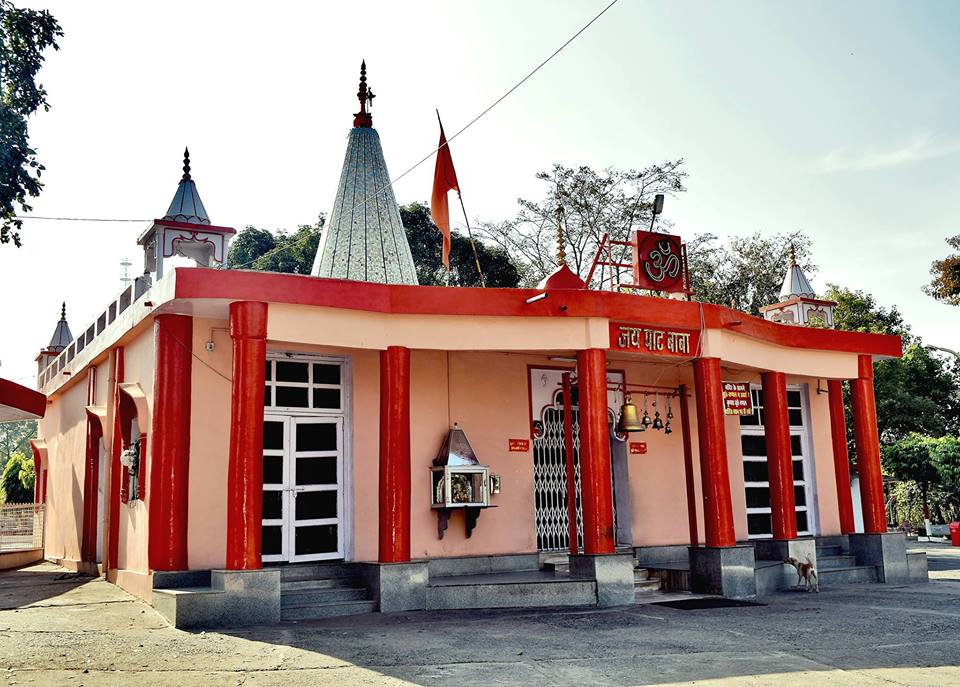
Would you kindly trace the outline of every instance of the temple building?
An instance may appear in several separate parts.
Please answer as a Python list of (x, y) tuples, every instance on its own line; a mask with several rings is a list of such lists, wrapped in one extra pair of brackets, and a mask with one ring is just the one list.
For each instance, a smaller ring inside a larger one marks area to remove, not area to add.
[[(786, 555), (818, 564), (822, 584), (926, 581), (925, 554), (906, 551), (903, 534), (887, 532), (873, 386), (873, 361), (902, 355), (899, 337), (833, 330), (832, 304), (819, 300), (793, 259), (780, 298), (762, 317), (688, 299), (684, 249), (677, 237), (638, 231), (630, 240), (636, 284), (677, 298), (589, 288), (591, 278), (571, 272), (560, 250), (557, 270), (536, 289), (420, 287), (370, 109), (373, 97), (364, 70), (338, 188), (311, 276), (223, 268), (233, 229), (211, 223), (187, 161), (171, 207), (139, 237), (146, 271), (74, 339), (63, 317), (52, 342), (40, 354), (38, 384), (48, 403), (32, 450), (47, 487), (36, 496), (46, 504), (45, 557), (67, 567), (99, 574), (150, 603), (177, 627), (234, 625), (364, 612), (487, 607), (630, 604), (660, 590), (704, 592), (740, 599), (763, 595), (795, 583)], [(843, 386), (850, 384), (863, 529), (855, 528), (846, 437)]]

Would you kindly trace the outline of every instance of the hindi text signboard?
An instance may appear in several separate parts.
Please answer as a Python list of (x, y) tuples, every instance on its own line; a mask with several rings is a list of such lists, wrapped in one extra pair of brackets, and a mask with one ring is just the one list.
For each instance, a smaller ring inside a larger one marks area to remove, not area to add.
[(508, 441), (508, 448), (509, 452), (528, 452), (530, 449), (530, 444), (529, 439), (511, 438)]
[(724, 412), (727, 415), (752, 415), (753, 411), (750, 384), (747, 382), (730, 382), (724, 381), (722, 384), (722, 393)]
[(619, 322), (610, 322), (610, 347), (615, 350), (645, 353), (659, 355), (683, 357), (694, 357), (698, 352), (700, 337), (699, 331), (693, 330), (678, 330), (658, 328)]
[(629, 442), (629, 455), (642, 455), (647, 453), (647, 446), (646, 442)]

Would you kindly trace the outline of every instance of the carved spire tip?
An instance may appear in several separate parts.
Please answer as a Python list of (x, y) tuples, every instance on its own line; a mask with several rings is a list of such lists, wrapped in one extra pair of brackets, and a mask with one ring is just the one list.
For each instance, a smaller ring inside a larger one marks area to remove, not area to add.
[(190, 169), (190, 158), (189, 151), (186, 146), (184, 151), (183, 170), (183, 180), (191, 180)]

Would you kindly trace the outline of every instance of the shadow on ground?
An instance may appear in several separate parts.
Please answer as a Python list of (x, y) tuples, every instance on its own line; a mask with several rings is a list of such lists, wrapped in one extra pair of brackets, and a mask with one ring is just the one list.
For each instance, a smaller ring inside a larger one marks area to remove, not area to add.
[[(613, 609), (559, 609), (379, 614), (228, 630), (186, 633), (169, 627), (153, 610), (100, 579), (65, 588), (65, 581), (27, 571), (0, 576), (0, 594), (23, 595), (18, 610), (0, 611), (0, 665), (20, 683), (193, 685), (298, 685), (302, 684), (535, 685), (720, 685), (960, 685), (960, 582), (948, 578), (911, 586), (860, 585), (829, 588), (819, 595), (787, 592), (762, 599), (766, 606), (685, 610), (653, 605)], [(940, 551), (944, 574), (960, 574), (960, 556)], [(31, 588), (32, 583), (48, 588), (43, 593)]]

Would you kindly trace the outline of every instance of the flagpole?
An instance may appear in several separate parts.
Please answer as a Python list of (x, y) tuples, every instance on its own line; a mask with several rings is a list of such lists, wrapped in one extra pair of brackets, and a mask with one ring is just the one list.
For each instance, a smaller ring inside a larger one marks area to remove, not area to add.
[(475, 260), (475, 264), (480, 278), (482, 288), (485, 288), (485, 279), (484, 274), (480, 265), (477, 248), (473, 237), (468, 218), (462, 198), (462, 195), (458, 188), (458, 197), (464, 217), (469, 239)]

